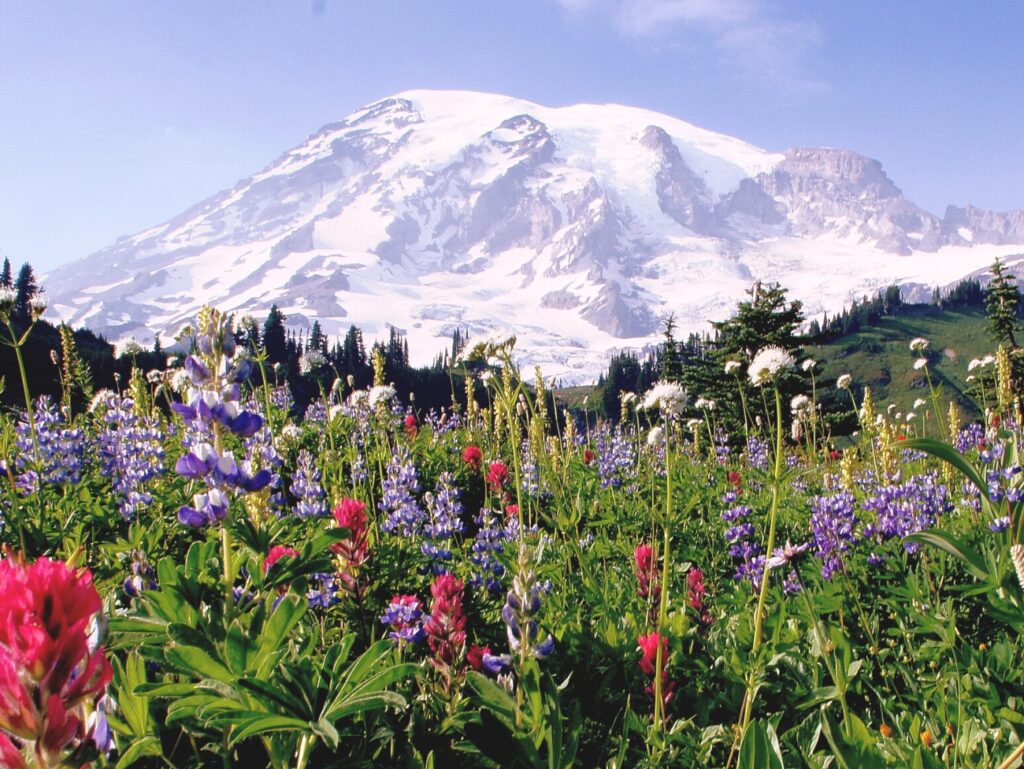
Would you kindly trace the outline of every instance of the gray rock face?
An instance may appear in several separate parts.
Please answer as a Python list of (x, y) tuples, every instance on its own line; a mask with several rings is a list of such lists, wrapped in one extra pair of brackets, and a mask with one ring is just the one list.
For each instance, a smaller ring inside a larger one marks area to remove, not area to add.
[(262, 314), (275, 302), (292, 318), (318, 319), (328, 333), (340, 333), (352, 322), (372, 332), (396, 326), (429, 340), (458, 328), (476, 333), (511, 325), (535, 346), (548, 347), (534, 358), (573, 370), (596, 371), (606, 350), (655, 342), (662, 317), (673, 311), (691, 329), (728, 310), (751, 279), (811, 278), (814, 294), (800, 298), (841, 304), (887, 276), (855, 274), (848, 264), (832, 265), (798, 256), (819, 242), (882, 259), (894, 280), (911, 283), (897, 260), (948, 248), (1024, 245), (1024, 211), (1000, 213), (951, 205), (941, 220), (909, 202), (876, 161), (846, 150), (801, 147), (774, 155), (660, 114), (614, 106), (553, 109), (493, 95), (422, 91), (381, 100), (325, 127), (260, 172), (175, 217), (45, 276), (52, 305), (62, 318), (112, 336), (170, 334), (207, 302), (234, 311)]
[(905, 199), (898, 187), (889, 180), (879, 162), (850, 151), (822, 148), (798, 148), (786, 151), (784, 160), (768, 173), (760, 175), (755, 180), (768, 195), (783, 205), (791, 234), (803, 237), (814, 237), (831, 232), (843, 236), (854, 236), (865, 242), (873, 242), (886, 251), (906, 255), (915, 250), (932, 251), (948, 243), (939, 220)]
[(960, 208), (949, 205), (942, 222), (944, 234), (953, 242), (957, 239), (972, 243), (988, 243), (1002, 245), (1024, 243), (1024, 211), (996, 212), (980, 209), (970, 205)]

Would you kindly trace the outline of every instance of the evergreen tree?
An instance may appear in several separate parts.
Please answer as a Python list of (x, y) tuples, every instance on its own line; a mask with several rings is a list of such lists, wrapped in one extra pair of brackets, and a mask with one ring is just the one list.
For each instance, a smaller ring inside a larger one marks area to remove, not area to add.
[(991, 269), (992, 277), (985, 299), (989, 330), (998, 344), (1005, 344), (1012, 348), (1017, 348), (1014, 332), (1017, 325), (1017, 318), (1020, 306), (1020, 296), (1014, 276), (1006, 272), (1000, 261), (996, 259)]
[(13, 287), (12, 271), (9, 258), (5, 257), (3, 263), (2, 271), (0, 271), (0, 287), (9, 288)]
[[(765, 285), (758, 281), (748, 292), (750, 299), (740, 302), (734, 315), (728, 320), (711, 324), (717, 333), (706, 354), (689, 362), (683, 373), (683, 380), (693, 398), (703, 397), (713, 399), (718, 407), (719, 423), (735, 436), (743, 427), (742, 401), (737, 388), (742, 388), (744, 398), (751, 409), (750, 418), (760, 415), (768, 425), (774, 420), (774, 413), (765, 413), (763, 401), (744, 375), (737, 377), (724, 375), (725, 363), (734, 360), (746, 365), (759, 350), (772, 345), (788, 350), (798, 362), (803, 354), (798, 330), (803, 321), (802, 304), (798, 301), (787, 302), (786, 291), (777, 284)], [(783, 391), (787, 395), (800, 389), (800, 371), (798, 367), (789, 381), (783, 383)]]
[(318, 320), (314, 320), (310, 332), (309, 337), (306, 343), (306, 350), (318, 350), (326, 356), (327, 352), (327, 338), (324, 334)]
[(264, 348), (270, 362), (275, 364), (286, 362), (287, 354), (286, 332), (284, 322), (286, 318), (275, 303), (271, 308), (263, 327), (262, 336)]
[(38, 286), (31, 265), (26, 262), (21, 266), (14, 288), (16, 295), (13, 318), (22, 323), (28, 323), (31, 318), (31, 301), (38, 291)]
[(360, 329), (352, 325), (346, 334), (342, 347), (340, 367), (344, 373), (355, 375), (365, 367), (367, 363), (366, 354), (362, 334)]
[(674, 336), (675, 324), (674, 314), (670, 314), (665, 320), (663, 334), (664, 340), (661, 352), (661, 370), (663, 380), (671, 382), (679, 382), (682, 374), (679, 346)]

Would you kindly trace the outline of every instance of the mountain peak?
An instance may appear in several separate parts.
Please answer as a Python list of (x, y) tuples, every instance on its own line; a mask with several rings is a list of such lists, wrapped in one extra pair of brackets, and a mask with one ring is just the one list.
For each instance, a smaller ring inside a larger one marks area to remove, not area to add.
[(661, 319), (674, 312), (684, 334), (726, 316), (754, 279), (780, 281), (813, 313), (834, 309), (890, 283), (947, 283), (992, 261), (1006, 245), (1024, 243), (1024, 214), (951, 208), (942, 221), (908, 202), (876, 161), (840, 148), (794, 148), (778, 154), (646, 109), (617, 105), (548, 107), (507, 96), (466, 91), (413, 90), (377, 101), (318, 131), (258, 173), (166, 222), (55, 271), (47, 281), (54, 309), (70, 323), (87, 325), (114, 338), (168, 336), (207, 302), (228, 310), (261, 315), (276, 303), (298, 327), (318, 319), (326, 333), (340, 335), (353, 323), (372, 336), (394, 327), (407, 330), (411, 349), (429, 361), (456, 328), (474, 334), (508, 326), (516, 327), (526, 359), (567, 381), (595, 379), (610, 350), (656, 343)]

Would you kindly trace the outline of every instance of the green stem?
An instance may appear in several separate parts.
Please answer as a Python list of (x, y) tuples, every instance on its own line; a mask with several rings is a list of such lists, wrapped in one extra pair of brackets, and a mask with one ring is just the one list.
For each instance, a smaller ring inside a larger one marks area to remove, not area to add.
[(666, 502), (665, 519), (663, 523), (663, 544), (660, 599), (658, 613), (654, 689), (654, 732), (660, 731), (664, 724), (663, 679), (664, 660), (662, 641), (667, 612), (669, 585), (670, 551), (670, 531), (669, 526), (672, 510), (672, 494), (671, 453), (671, 421), (666, 419), (665, 465), (666, 471)]
[[(776, 413), (776, 432), (775, 461), (772, 485), (772, 498), (769, 516), (769, 527), (765, 557), (770, 558), (774, 549), (780, 494), (780, 481), (782, 473), (782, 408), (781, 395), (776, 385), (775, 391)], [(763, 625), (764, 613), (768, 590), (770, 571), (765, 567), (762, 574), (759, 596), (754, 618), (754, 636), (751, 655), (755, 657), (763, 641), (764, 632)], [(752, 675), (748, 687), (740, 733), (744, 733), (751, 719), (754, 703), (756, 686), (756, 675)]]
[(19, 339), (9, 319), (4, 319), (10, 333), (10, 346), (14, 347), (22, 385), (28, 423), (33, 444), (36, 462), (41, 464), (41, 459), (35, 422), (27, 376), (26, 368), (22, 354), (21, 347), (29, 332)]

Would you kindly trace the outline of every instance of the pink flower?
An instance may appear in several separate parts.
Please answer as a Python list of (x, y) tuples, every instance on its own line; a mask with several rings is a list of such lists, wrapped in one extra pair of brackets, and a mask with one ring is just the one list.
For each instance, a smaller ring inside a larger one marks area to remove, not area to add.
[(583, 460), (586, 465), (592, 464), (596, 457), (596, 455), (594, 451), (590, 449), (585, 449), (583, 456)]
[(486, 481), (494, 494), (500, 493), (508, 479), (509, 473), (507, 466), (503, 462), (497, 461), (489, 464)]
[(466, 657), (468, 662), (473, 669), (478, 672), (484, 672), (483, 660), (483, 656), (491, 653), (490, 647), (474, 644), (469, 647)]
[(475, 445), (470, 445), (465, 448), (463, 452), (463, 461), (475, 471), (480, 469), (482, 462), (482, 453), (479, 447)]
[(634, 552), (634, 558), (636, 569), (636, 577), (638, 582), (637, 593), (642, 599), (650, 602), (649, 611), (649, 617), (653, 623), (657, 610), (657, 604), (660, 597), (660, 575), (653, 548), (647, 544), (642, 544), (637, 546)]
[[(652, 632), (638, 638), (638, 646), (642, 656), (639, 662), (642, 671), (647, 675), (652, 677), (656, 675), (658, 649), (660, 644), (662, 660), (661, 681), (662, 682), (661, 691), (663, 706), (667, 706), (672, 697), (675, 687), (675, 681), (669, 681), (667, 672), (669, 651), (667, 638), (662, 636), (657, 632)], [(653, 697), (655, 693), (654, 682), (644, 690)]]
[[(29, 566), (20, 558), (10, 557), (0, 560), (0, 728), (34, 748), (37, 764), (54, 766), (61, 762), (64, 751), (75, 748), (92, 736), (86, 724), (86, 710), (102, 698), (113, 674), (102, 647), (90, 648), (88, 633), (90, 623), (102, 607), (88, 570), (74, 570), (63, 562), (41, 558)], [(6, 734), (0, 742), (0, 766), (22, 767), (26, 764)]]
[(334, 508), (333, 515), (338, 526), (349, 530), (351, 536), (331, 546), (332, 550), (339, 558), (338, 578), (348, 591), (359, 597), (362, 586), (359, 581), (358, 572), (369, 560), (368, 532), (367, 526), (368, 520), (365, 503), (351, 498), (345, 498)]
[(688, 599), (688, 604), (697, 614), (702, 625), (705, 626), (712, 624), (713, 620), (704, 602), (706, 590), (703, 580), (703, 574), (701, 570), (695, 567), (690, 569), (687, 575)]
[(350, 530), (352, 539), (358, 539), (364, 534), (367, 522), (366, 507), (365, 503), (351, 498), (345, 498), (334, 508), (333, 515), (338, 526)]
[(0, 732), (0, 765), (6, 769), (27, 769), (27, 765), (18, 749), (6, 735)]
[(273, 565), (283, 557), (289, 557), (296, 558), (300, 555), (297, 550), (291, 547), (282, 545), (276, 545), (271, 548), (266, 557), (263, 564), (263, 571), (265, 575)]
[(404, 419), (404, 428), (407, 435), (410, 439), (415, 439), (418, 433), (418, 424), (416, 418), (413, 414), (407, 414)]
[(451, 666), (459, 657), (465, 647), (466, 637), (465, 629), (466, 619), (462, 611), (463, 589), (463, 582), (448, 573), (437, 576), (431, 587), (432, 601), (430, 617), (424, 626), (429, 646), (436, 656), (436, 661), (446, 666)]
[(662, 664), (664, 669), (668, 656), (668, 639), (655, 631), (639, 637), (638, 640), (638, 645), (642, 655), (639, 664), (642, 671), (649, 676), (655, 674), (657, 650), (660, 641), (662, 649)]

